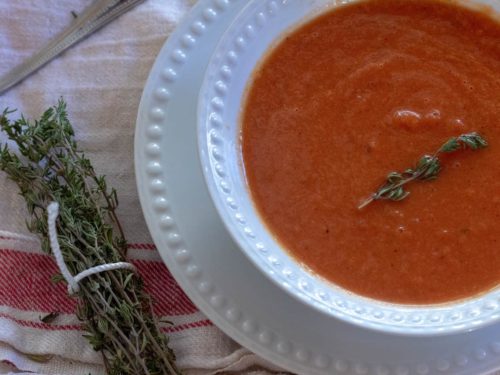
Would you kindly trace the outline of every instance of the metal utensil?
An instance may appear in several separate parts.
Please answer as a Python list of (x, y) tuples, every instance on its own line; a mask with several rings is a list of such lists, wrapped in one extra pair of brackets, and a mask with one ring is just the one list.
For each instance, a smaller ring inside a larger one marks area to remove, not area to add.
[(0, 78), (0, 95), (20, 82), (25, 78), (46, 64), (73, 45), (82, 40), (137, 5), (146, 0), (95, 0), (70, 26), (29, 59)]

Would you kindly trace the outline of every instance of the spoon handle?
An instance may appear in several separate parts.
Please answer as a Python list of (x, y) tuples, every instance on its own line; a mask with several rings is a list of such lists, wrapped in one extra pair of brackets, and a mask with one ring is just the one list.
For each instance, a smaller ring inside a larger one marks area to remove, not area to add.
[(88, 36), (145, 0), (95, 0), (82, 14), (78, 16), (74, 22), (54, 39), (31, 57), (20, 65), (13, 69), (4, 76), (0, 78), (0, 94), (2, 94), (14, 86), (72, 46)]

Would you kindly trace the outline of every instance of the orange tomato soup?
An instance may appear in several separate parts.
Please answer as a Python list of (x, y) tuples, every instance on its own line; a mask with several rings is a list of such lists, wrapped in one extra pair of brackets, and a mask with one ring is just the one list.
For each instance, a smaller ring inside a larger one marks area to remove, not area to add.
[[(258, 211), (270, 230), (293, 257), (317, 274), (349, 291), (380, 300), (412, 304), (442, 303), (479, 294), (497, 286), (500, 278), (500, 25), (486, 14), (446, 2), (423, 0), (373, 0), (351, 4), (319, 16), (283, 38), (262, 62), (253, 75), (242, 114), (242, 155), (249, 188)], [(451, 137), (473, 131), (479, 132), (490, 143), (487, 149), (476, 151), (461, 151), (441, 157), (443, 168), (436, 181), (409, 183), (410, 196), (401, 202), (377, 201), (359, 211), (358, 205), (378, 188), (390, 171), (401, 171), (413, 166), (423, 154), (432, 153)]]

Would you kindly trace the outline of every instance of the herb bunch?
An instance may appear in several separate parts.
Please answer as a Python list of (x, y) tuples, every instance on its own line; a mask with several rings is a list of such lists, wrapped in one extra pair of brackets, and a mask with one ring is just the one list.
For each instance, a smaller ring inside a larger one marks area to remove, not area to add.
[[(27, 223), (29, 230), (41, 236), (42, 250), (50, 254), (46, 208), (51, 201), (59, 202), (60, 214), (57, 224), (58, 238), (65, 262), (73, 275), (98, 265), (125, 261), (127, 246), (121, 226), (116, 214), (118, 203), (116, 190), (108, 188), (105, 177), (97, 175), (91, 163), (79, 149), (75, 141), (73, 129), (68, 119), (65, 104), (62, 98), (56, 106), (47, 110), (38, 121), (31, 122), (22, 117), (14, 122), (7, 119), (11, 111), (5, 110), (0, 117), (0, 128), (17, 147), (17, 152), (12, 152), (7, 144), (0, 145), (0, 167), (18, 186), (31, 216)], [(141, 277), (129, 270), (116, 270), (93, 275), (82, 280), (78, 294), (77, 316), (82, 322), (86, 337), (95, 350), (102, 352), (105, 367), (108, 374), (139, 374), (150, 375), (157, 374), (176, 375), (181, 373), (176, 366), (174, 352), (168, 347), (168, 338), (160, 332), (159, 324), (153, 315), (151, 298), (144, 292)]]
[(482, 136), (475, 132), (464, 134), (457, 137), (452, 137), (445, 143), (432, 155), (424, 155), (418, 162), (414, 168), (410, 168), (402, 172), (393, 172), (389, 173), (384, 184), (374, 193), (360, 204), (358, 208), (362, 209), (374, 201), (379, 200), (401, 201), (408, 197), (411, 193), (405, 190), (405, 185), (415, 180), (426, 181), (430, 181), (437, 178), (441, 170), (441, 163), (439, 159), (439, 155), (445, 153), (452, 153), (462, 149), (478, 150), (487, 147), (488, 143)]

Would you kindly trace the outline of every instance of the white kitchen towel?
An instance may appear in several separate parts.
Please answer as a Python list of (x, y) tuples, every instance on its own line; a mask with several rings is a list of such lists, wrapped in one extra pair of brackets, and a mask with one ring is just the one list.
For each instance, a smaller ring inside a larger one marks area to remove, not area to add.
[[(6, 107), (16, 109), (29, 118), (36, 118), (62, 96), (67, 101), (69, 113), (80, 145), (100, 173), (106, 175), (111, 185), (118, 189), (120, 200), (119, 214), (130, 244), (130, 258), (144, 277), (148, 290), (156, 301), (156, 313), (172, 321), (174, 326), (166, 330), (178, 358), (178, 364), (189, 374), (213, 374), (226, 371), (236, 373), (267, 373), (277, 369), (235, 343), (214, 326), (190, 301), (175, 282), (161, 261), (143, 220), (137, 194), (133, 169), (133, 136), (138, 105), (147, 76), (158, 52), (173, 29), (194, 4), (195, 0), (148, 0), (72, 48), (19, 85), (0, 97), (0, 110)], [(23, 200), (18, 196), (17, 187), (0, 174), (0, 373), (27, 371), (46, 374), (104, 374), (100, 356), (88, 346), (74, 313), (75, 302), (67, 296), (65, 285), (53, 285), (49, 279), (57, 270), (55, 262), (40, 251), (40, 244), (25, 228), (26, 213)], [(73, 21), (73, 13), (79, 14), (92, 0), (1, 0), (0, 5), (0, 76), (21, 63)], [(54, 311), (62, 313), (52, 324), (44, 324), (39, 317)]]

